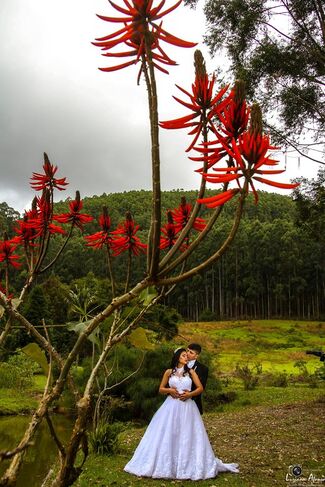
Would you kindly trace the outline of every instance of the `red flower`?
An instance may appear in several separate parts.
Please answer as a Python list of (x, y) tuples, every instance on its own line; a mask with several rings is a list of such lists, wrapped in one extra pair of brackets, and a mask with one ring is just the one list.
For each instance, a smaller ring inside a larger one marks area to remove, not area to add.
[(161, 236), (160, 243), (160, 249), (167, 249), (165, 248), (171, 249), (176, 242), (177, 238), (177, 235), (181, 229), (181, 225), (175, 225), (173, 218), (172, 212), (169, 210), (167, 213), (167, 222), (161, 229), (162, 234), (166, 235), (165, 236)]
[(50, 234), (59, 233), (64, 234), (65, 232), (62, 228), (52, 223), (53, 211), (53, 206), (50, 200), (51, 198), (49, 190), (44, 190), (41, 198), (36, 199), (38, 210), (32, 219), (31, 217), (26, 224), (29, 228), (34, 229), (35, 233), (35, 238), (40, 236), (44, 236), (48, 231)]
[(226, 151), (234, 161), (235, 165), (230, 167), (216, 168), (212, 169), (218, 174), (213, 174), (203, 173), (203, 175), (208, 182), (217, 183), (228, 183), (235, 180), (239, 189), (232, 189), (212, 197), (199, 199), (199, 203), (203, 203), (210, 207), (220, 206), (237, 194), (242, 188), (239, 179), (244, 178), (247, 182), (254, 194), (256, 204), (258, 200), (258, 195), (254, 185), (253, 179), (275, 187), (287, 189), (292, 189), (298, 186), (298, 183), (292, 184), (286, 184), (272, 181), (260, 177), (259, 175), (268, 174), (280, 174), (285, 170), (276, 170), (264, 169), (263, 166), (272, 166), (277, 165), (278, 161), (272, 159), (267, 154), (268, 150), (272, 150), (277, 149), (269, 144), (269, 136), (254, 132), (248, 131), (239, 136), (237, 144), (234, 138), (230, 149), (220, 136), (220, 141)]
[[(181, 199), (181, 203), (179, 207), (171, 211), (173, 219), (177, 227), (181, 229), (185, 227), (190, 217), (192, 210), (192, 205), (186, 202), (186, 198), (183, 196)], [(193, 228), (198, 231), (202, 231), (206, 225), (204, 218), (195, 218), (193, 225)]]
[(200, 199), (199, 198), (197, 202), (205, 204), (208, 208), (212, 208), (223, 205), (224, 204), (235, 196), (240, 190), (238, 189), (232, 189), (218, 194), (214, 196)]
[(223, 112), (219, 111), (215, 111), (214, 115), (217, 115), (222, 124), (220, 127), (220, 129), (229, 139), (236, 138), (247, 129), (248, 120), (249, 116), (249, 109), (247, 106), (245, 99), (239, 99), (236, 96), (236, 90), (232, 89), (230, 96), (230, 100), (226, 107), (224, 108)]
[(183, 117), (168, 121), (160, 122), (161, 127), (167, 129), (179, 129), (193, 127), (188, 134), (194, 136), (190, 146), (185, 150), (188, 152), (193, 148), (203, 130), (208, 128), (213, 131), (215, 130), (213, 120), (217, 113), (221, 112), (229, 102), (229, 97), (222, 99), (228, 88), (227, 85), (214, 95), (215, 76), (213, 75), (211, 79), (207, 76), (204, 60), (201, 52), (197, 50), (195, 53), (195, 63), (196, 71), (195, 80), (192, 86), (192, 94), (177, 85), (177, 88), (185, 94), (189, 99), (188, 103), (174, 96), (175, 100), (190, 110), (190, 114)]
[(158, 24), (154, 22), (159, 20), (166, 15), (175, 9), (181, 4), (181, 0), (178, 0), (176, 4), (162, 12), (166, 0), (162, 0), (157, 7), (153, 7), (153, 0), (133, 0), (130, 4), (128, 0), (123, 0), (126, 7), (122, 7), (109, 0), (112, 7), (125, 16), (119, 17), (109, 17), (98, 15), (99, 18), (105, 21), (115, 23), (122, 23), (123, 27), (112, 33), (101, 38), (96, 39), (97, 42), (92, 42), (96, 46), (101, 47), (103, 51), (108, 51), (120, 44), (124, 44), (131, 49), (120, 52), (107, 52), (102, 56), (119, 58), (128, 57), (134, 58), (126, 62), (118, 65), (100, 69), (106, 72), (117, 70), (139, 62), (140, 59), (141, 64), (139, 75), (140, 77), (142, 70), (142, 62), (147, 61), (152, 58), (154, 66), (160, 70), (168, 74), (168, 71), (158, 64), (175, 65), (175, 61), (171, 60), (160, 46), (160, 41), (181, 47), (193, 47), (197, 44), (182, 40), (176, 37), (162, 29), (162, 23)]
[(110, 228), (111, 224), (111, 220), (107, 212), (107, 208), (105, 207), (104, 206), (102, 215), (100, 215), (99, 219), (99, 223), (103, 230), (103, 231), (108, 232)]
[(0, 242), (0, 262), (5, 262), (7, 266), (11, 265), (16, 268), (19, 268), (22, 264), (16, 261), (18, 261), (20, 257), (16, 254), (14, 254), (14, 252), (17, 247), (16, 243), (15, 245), (12, 240), (8, 240), (5, 234), (4, 240)]
[(113, 255), (116, 256), (126, 251), (131, 251), (134, 255), (138, 256), (140, 253), (144, 253), (146, 251), (147, 245), (142, 243), (136, 234), (141, 226), (135, 224), (130, 212), (127, 212), (125, 221), (118, 226), (116, 230), (115, 230), (110, 233), (114, 236), (112, 243)]
[[(223, 104), (212, 111), (210, 115), (213, 119), (215, 124), (212, 128), (213, 133), (217, 136), (217, 140), (206, 142), (193, 149), (203, 155), (196, 157), (188, 157), (193, 161), (202, 162), (203, 166), (195, 171), (200, 173), (211, 168), (228, 154), (224, 147), (220, 142), (220, 137), (222, 137), (222, 141), (229, 146), (233, 138), (235, 139), (247, 129), (248, 120), (250, 111), (245, 99), (245, 87), (242, 81), (236, 81), (235, 85), (230, 94)], [(216, 123), (216, 117), (220, 122), (218, 126)]]
[(93, 217), (89, 215), (80, 213), (82, 209), (83, 205), (82, 201), (80, 199), (80, 194), (78, 190), (76, 193), (76, 199), (70, 202), (69, 203), (70, 212), (68, 213), (53, 216), (53, 220), (57, 221), (61, 223), (69, 223), (76, 226), (81, 230), (82, 230), (84, 224), (92, 221)]
[(85, 237), (87, 244), (85, 245), (97, 248), (102, 248), (104, 245), (111, 249), (112, 243), (112, 237), (109, 231), (111, 224), (111, 220), (108, 214), (107, 207), (103, 206), (103, 212), (99, 218), (99, 223), (102, 229), (102, 230), (91, 235)]
[[(219, 162), (227, 153), (224, 147), (224, 144), (230, 145), (232, 138), (237, 139), (247, 128), (250, 110), (246, 103), (243, 82), (237, 81), (228, 98), (226, 103), (219, 109), (212, 110), (211, 117), (218, 117), (221, 123), (218, 127), (214, 126), (212, 129), (218, 140), (205, 143), (200, 147), (193, 148), (203, 156), (195, 157), (189, 157), (189, 159), (207, 164), (207, 169), (209, 169)], [(195, 171), (201, 173), (205, 169), (201, 167)], [(222, 137), (223, 144), (220, 144), (220, 137)], [(223, 136), (218, 132), (220, 131), (224, 134)]]
[(44, 174), (37, 173), (33, 173), (33, 175), (31, 178), (31, 185), (34, 190), (38, 191), (43, 190), (46, 188), (51, 189), (56, 188), (61, 191), (65, 189), (64, 186), (68, 185), (65, 177), (60, 179), (53, 177), (57, 171), (57, 166), (53, 166), (50, 162), (46, 153), (44, 153), (44, 162), (43, 166)]
[(22, 220), (17, 221), (18, 227), (15, 228), (16, 236), (12, 240), (13, 243), (19, 244), (23, 244), (26, 246), (34, 246), (33, 241), (36, 237), (36, 233), (34, 228), (29, 223), (30, 220), (34, 220), (38, 215), (37, 210), (30, 210), (25, 212), (24, 216)]

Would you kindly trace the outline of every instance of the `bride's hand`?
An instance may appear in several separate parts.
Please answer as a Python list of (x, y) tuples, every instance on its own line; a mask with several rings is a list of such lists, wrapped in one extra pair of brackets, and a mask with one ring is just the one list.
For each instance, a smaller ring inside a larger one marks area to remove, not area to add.
[(176, 388), (170, 388), (169, 391), (169, 393), (173, 398), (178, 399), (180, 397), (179, 393)]
[(185, 390), (180, 394), (179, 398), (180, 400), (185, 401), (191, 398), (191, 391), (189, 390)]

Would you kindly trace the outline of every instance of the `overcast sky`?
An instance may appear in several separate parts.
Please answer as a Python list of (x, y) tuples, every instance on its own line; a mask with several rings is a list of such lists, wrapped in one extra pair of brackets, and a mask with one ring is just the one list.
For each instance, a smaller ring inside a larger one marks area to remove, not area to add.
[[(1, 99), (0, 122), (0, 199), (20, 211), (29, 204), (33, 196), (28, 181), (33, 171), (40, 172), (43, 159), (43, 152), (47, 152), (52, 163), (59, 166), (58, 176), (68, 176), (69, 189), (59, 194), (57, 199), (73, 196), (77, 188), (83, 196), (137, 189), (150, 189), (150, 153), (147, 114), (147, 96), (144, 82), (136, 86), (138, 66), (111, 73), (102, 73), (96, 68), (108, 66), (109, 61), (100, 55), (100, 50), (91, 45), (91, 41), (115, 30), (111, 25), (97, 18), (95, 14), (118, 15), (105, 0), (0, 0), (0, 58), (1, 66), (0, 87)], [(197, 166), (187, 159), (183, 149), (190, 143), (185, 131), (161, 131), (162, 189), (193, 189), (198, 186)], [(172, 100), (171, 95), (178, 95), (175, 82), (189, 90), (193, 75), (193, 49), (181, 49), (166, 45), (166, 52), (180, 64), (170, 68), (170, 75), (157, 74), (160, 119), (165, 120), (186, 114), (182, 107)], [(208, 70), (212, 72), (218, 65), (218, 59), (211, 60), (201, 39), (205, 31), (204, 17), (200, 8), (195, 11), (181, 7), (166, 17), (164, 28), (178, 37), (197, 42), (206, 57)], [(289, 157), (287, 175), (277, 179), (283, 181), (302, 175), (314, 178), (318, 167), (316, 163), (302, 161), (299, 169), (296, 157)], [(167, 7), (175, 3), (166, 0)]]

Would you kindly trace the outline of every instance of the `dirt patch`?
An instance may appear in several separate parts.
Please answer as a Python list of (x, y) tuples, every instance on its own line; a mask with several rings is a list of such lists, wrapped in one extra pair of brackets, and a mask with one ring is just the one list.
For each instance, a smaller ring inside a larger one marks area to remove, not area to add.
[(325, 475), (325, 452), (323, 447), (325, 418), (325, 403), (313, 401), (306, 403), (300, 403), (268, 407), (259, 407), (237, 412), (206, 415), (204, 419), (206, 424), (210, 439), (215, 451), (216, 455), (226, 462), (236, 462), (240, 463), (241, 479), (258, 486), (288, 485), (285, 479), (290, 465), (301, 465), (303, 470), (302, 475), (308, 477), (311, 473), (320, 478)]

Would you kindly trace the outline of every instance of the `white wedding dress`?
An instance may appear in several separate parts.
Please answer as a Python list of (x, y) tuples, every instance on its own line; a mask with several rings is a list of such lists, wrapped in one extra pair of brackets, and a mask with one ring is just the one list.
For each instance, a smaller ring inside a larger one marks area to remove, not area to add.
[[(227, 464), (215, 457), (211, 446), (199, 411), (195, 402), (191, 399), (184, 401), (174, 399), (169, 395), (154, 415), (131, 459), (123, 469), (127, 472), (139, 476), (155, 478), (176, 479), (187, 479), (196, 480), (214, 478), (220, 472), (226, 472), (239, 473), (238, 464), (233, 463)], [(192, 380), (189, 375), (174, 375), (169, 378), (169, 386), (175, 388), (180, 392), (191, 389)]]

